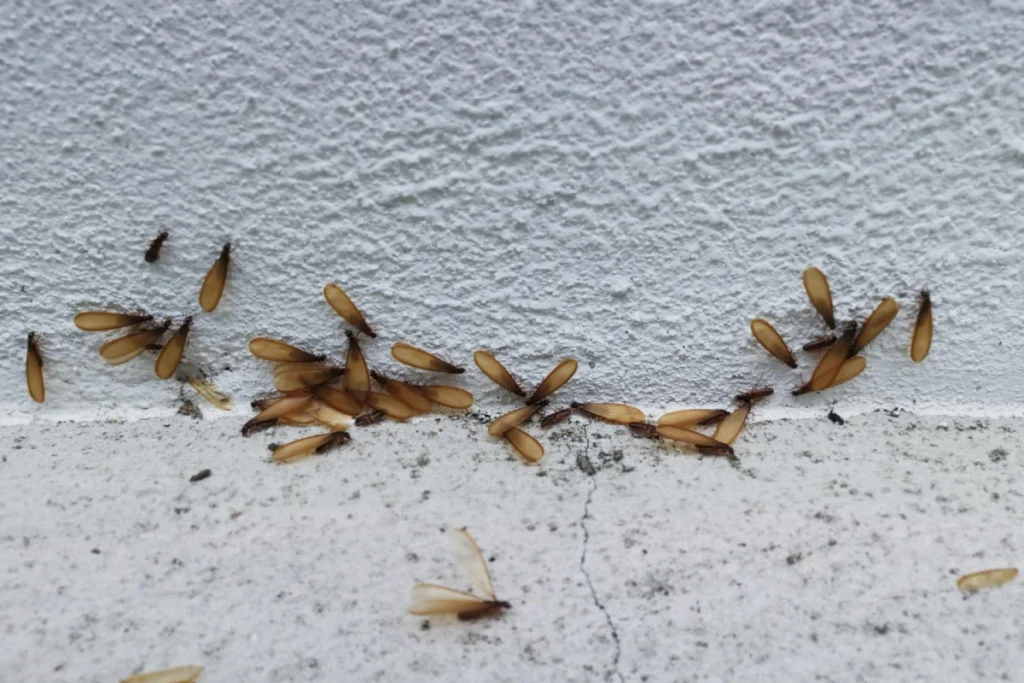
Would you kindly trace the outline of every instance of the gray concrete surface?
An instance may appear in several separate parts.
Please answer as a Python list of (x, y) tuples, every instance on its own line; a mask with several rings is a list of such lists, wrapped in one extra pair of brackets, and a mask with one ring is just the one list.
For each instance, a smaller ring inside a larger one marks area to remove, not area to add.
[[(206, 665), (205, 683), (229, 681), (856, 681), (1019, 680), (1024, 666), (1024, 582), (965, 599), (954, 586), (959, 573), (1019, 563), (1024, 545), (1021, 420), (942, 419), (876, 412), (835, 424), (826, 419), (753, 423), (738, 441), (739, 466), (633, 438), (612, 426), (568, 424), (541, 436), (549, 451), (541, 466), (527, 467), (486, 436), (481, 417), (439, 417), (354, 430), (352, 445), (324, 457), (287, 466), (269, 464), (265, 444), (301, 435), (301, 429), (241, 439), (239, 417), (200, 422), (181, 417), (120, 423), (38, 423), (1, 428), (0, 493), (0, 669), (20, 681), (110, 682), (139, 669), (190, 663)], [(514, 608), (498, 618), (469, 624), (439, 617), (426, 623), (405, 613), (410, 586), (424, 579), (466, 589), (442, 531), (467, 524), (489, 558), (496, 589)], [(212, 477), (193, 485), (187, 479), (205, 467)]]

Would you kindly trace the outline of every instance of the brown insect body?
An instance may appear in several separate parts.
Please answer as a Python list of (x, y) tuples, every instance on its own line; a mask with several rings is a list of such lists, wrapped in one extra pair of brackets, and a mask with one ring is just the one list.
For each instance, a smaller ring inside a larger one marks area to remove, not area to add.
[(545, 429), (546, 429), (561, 423), (568, 419), (572, 413), (572, 407), (558, 410), (543, 417), (540, 422), (540, 426)]
[(156, 262), (159, 258), (161, 249), (164, 243), (169, 236), (169, 231), (161, 231), (150, 243), (144, 257), (146, 262), (151, 264)]
[(365, 427), (382, 422), (387, 417), (383, 412), (373, 411), (355, 418), (355, 425), (358, 427)]
[(659, 438), (656, 425), (651, 424), (644, 422), (633, 422), (628, 424), (629, 429), (635, 436), (654, 439)]
[(511, 609), (512, 605), (508, 601), (493, 600), (485, 603), (479, 608), (463, 612), (457, 614), (458, 619), (464, 621), (470, 621), (493, 615), (507, 609)]
[(887, 297), (881, 301), (865, 321), (861, 327), (860, 331), (848, 350), (848, 356), (855, 356), (889, 325), (899, 312), (899, 304), (893, 299)]
[(834, 334), (829, 334), (815, 339), (801, 347), (806, 352), (812, 352), (822, 350), (827, 348), (834, 344), (837, 338)]
[(737, 402), (751, 404), (759, 400), (770, 396), (774, 393), (774, 389), (771, 387), (755, 387), (745, 393), (739, 394), (734, 397)]
[(37, 333), (29, 331), (27, 338), (26, 377), (27, 388), (31, 398), (38, 403), (43, 403), (45, 399), (45, 385), (42, 372), (44, 361), (39, 347)]

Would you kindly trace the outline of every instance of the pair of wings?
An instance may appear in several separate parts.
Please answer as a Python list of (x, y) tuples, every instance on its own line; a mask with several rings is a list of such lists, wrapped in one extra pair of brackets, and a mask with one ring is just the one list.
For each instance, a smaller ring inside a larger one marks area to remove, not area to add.
[(425, 616), (443, 614), (458, 614), (479, 609), (482, 605), (496, 600), (489, 572), (484, 558), (480, 550), (465, 528), (453, 530), (451, 537), (451, 542), (456, 561), (471, 582), (472, 588), (481, 595), (476, 595), (434, 584), (418, 584), (412, 590), (412, 605), (409, 610), (411, 614)]

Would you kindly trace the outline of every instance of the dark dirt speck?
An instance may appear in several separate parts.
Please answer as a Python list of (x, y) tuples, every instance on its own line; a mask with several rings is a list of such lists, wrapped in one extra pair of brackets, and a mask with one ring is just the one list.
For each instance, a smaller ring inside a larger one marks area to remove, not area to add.
[(841, 425), (845, 424), (845, 420), (841, 416), (834, 412), (835, 411), (830, 410), (827, 416), (830, 421), (836, 424)]

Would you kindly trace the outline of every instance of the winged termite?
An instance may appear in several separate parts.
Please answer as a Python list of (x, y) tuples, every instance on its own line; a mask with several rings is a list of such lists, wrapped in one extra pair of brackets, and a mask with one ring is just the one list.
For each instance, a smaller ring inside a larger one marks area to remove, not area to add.
[(348, 339), (348, 350), (346, 358), (344, 387), (358, 399), (364, 400), (371, 390), (369, 369), (357, 339), (353, 333), (346, 331), (346, 335)]
[(144, 257), (146, 262), (151, 264), (156, 262), (159, 258), (161, 249), (164, 243), (169, 236), (169, 231), (161, 231), (150, 243), (145, 253)]
[(129, 361), (146, 351), (148, 346), (158, 341), (170, 326), (172, 320), (168, 319), (158, 326), (153, 328), (132, 333), (107, 342), (100, 346), (99, 352), (106, 362), (112, 365), (119, 365)]
[(42, 372), (43, 364), (43, 358), (39, 346), (36, 332), (29, 332), (27, 338), (26, 375), (26, 380), (28, 391), (32, 399), (38, 403), (43, 403), (45, 399), (45, 386)]
[(752, 403), (772, 395), (775, 390), (771, 387), (761, 387), (755, 386), (755, 387), (746, 392), (739, 394), (734, 397), (735, 401), (742, 403)]
[(628, 427), (632, 433), (636, 436), (648, 438), (658, 438), (659, 436), (656, 425), (651, 424), (644, 422), (634, 422), (628, 424)]
[(929, 352), (932, 339), (933, 327), (932, 308), (930, 294), (927, 290), (922, 290), (919, 296), (920, 300), (920, 306), (914, 328), (911, 347), (911, 357), (914, 362), (921, 362), (926, 358)]
[(522, 458), (531, 463), (539, 462), (543, 457), (544, 453), (544, 449), (540, 442), (519, 427), (514, 427), (503, 434), (504, 438), (508, 441)]
[(418, 413), (426, 413), (430, 411), (433, 405), (430, 399), (423, 394), (416, 388), (399, 380), (390, 378), (373, 370), (371, 376), (383, 389)]
[(808, 296), (812, 304), (829, 328), (835, 329), (836, 324), (833, 312), (833, 302), (828, 280), (822, 271), (815, 267), (810, 267), (803, 272), (803, 283)]
[(539, 410), (547, 404), (543, 402), (517, 409), (504, 414), (492, 421), (488, 428), (488, 433), (492, 436), (501, 436), (511, 429), (520, 425), (527, 421)]
[(790, 367), (797, 368), (797, 362), (789, 348), (781, 336), (770, 323), (763, 319), (758, 318), (751, 321), (750, 328), (757, 341), (772, 355)]
[(459, 566), (469, 579), (472, 587), (480, 596), (433, 584), (417, 584), (412, 590), (412, 603), (408, 613), (418, 616), (454, 615), (463, 620), (474, 619), (512, 607), (509, 602), (498, 600), (495, 594), (486, 562), (479, 548), (466, 529), (454, 529), (451, 535), (452, 548)]
[(224, 411), (229, 411), (233, 409), (234, 403), (230, 397), (218, 388), (208, 379), (198, 376), (189, 376), (188, 381), (198, 394), (217, 409)]
[(487, 351), (479, 350), (474, 353), (474, 361), (479, 369), (489, 378), (503, 388), (510, 392), (519, 396), (525, 396), (526, 392), (522, 388), (511, 373), (496, 359), (494, 355)]
[(306, 412), (318, 423), (334, 431), (346, 431), (353, 423), (353, 417), (335, 409), (326, 403), (318, 401), (314, 401), (308, 408)]
[(161, 350), (155, 364), (155, 372), (158, 378), (166, 380), (173, 376), (177, 369), (183, 355), (192, 322), (192, 316), (187, 316), (183, 323)]
[(383, 413), (375, 410), (371, 412), (360, 416), (355, 419), (355, 425), (358, 427), (364, 427), (379, 423), (387, 416)]
[(857, 327), (855, 323), (847, 323), (844, 332), (822, 357), (812, 374), (809, 385), (811, 391), (820, 391), (829, 387), (835, 379), (840, 369), (847, 358), (849, 348), (856, 334)]
[(231, 246), (230, 242), (224, 245), (218, 258), (208, 272), (202, 284), (199, 296), (199, 302), (202, 309), (209, 313), (216, 309), (222, 296), (227, 278), (230, 260)]
[(350, 393), (342, 389), (322, 385), (311, 387), (310, 391), (319, 400), (336, 410), (347, 415), (354, 417), (360, 415), (363, 410), (363, 404)]
[(899, 305), (893, 298), (884, 298), (864, 322), (855, 340), (851, 345), (848, 352), (848, 356), (855, 356), (889, 325), (899, 312)]
[(572, 408), (563, 408), (547, 415), (542, 418), (540, 422), (540, 426), (545, 429), (546, 429), (565, 421), (571, 416)]
[(714, 451), (732, 455), (733, 453), (732, 447), (713, 438), (692, 430), (681, 427), (657, 425), (656, 429), (658, 434), (665, 438), (676, 441), (704, 448), (706, 452)]
[(76, 314), (74, 324), (83, 331), (107, 331), (140, 324), (151, 321), (153, 316), (146, 314), (135, 314), (101, 311), (89, 311)]
[(325, 298), (333, 310), (351, 325), (370, 337), (378, 336), (367, 323), (362, 313), (342, 288), (333, 282), (324, 287), (323, 293)]
[(460, 374), (466, 372), (464, 368), (449, 363), (430, 353), (406, 343), (398, 342), (393, 345), (391, 352), (393, 357), (399, 362), (409, 366), (428, 371), (455, 374)]
[(241, 431), (244, 437), (250, 435), (258, 425), (276, 421), (280, 418), (305, 411), (313, 403), (313, 396), (307, 391), (302, 391), (275, 401), (245, 423)]
[(313, 354), (281, 341), (264, 337), (258, 337), (251, 340), (248, 345), (250, 353), (259, 358), (273, 362), (282, 363), (305, 362), (319, 362), (324, 360), (325, 356), (321, 354)]
[(957, 587), (962, 591), (968, 594), (973, 594), (979, 590), (997, 587), (1009, 582), (1016, 578), (1019, 572), (1017, 568), (1000, 568), (980, 571), (968, 574), (961, 577), (957, 580)]
[(304, 438), (283, 444), (273, 451), (272, 460), (279, 463), (293, 462), (308, 456), (322, 454), (334, 447), (348, 443), (351, 437), (344, 431), (333, 431), (327, 433)]
[(329, 383), (342, 375), (342, 369), (324, 365), (313, 364), (303, 368), (296, 368), (274, 375), (274, 386), (278, 391), (287, 392), (310, 388)]
[(204, 671), (203, 666), (181, 666), (172, 668), (148, 672), (137, 674), (121, 680), (120, 683), (194, 683)]
[(570, 358), (562, 361), (545, 377), (537, 388), (525, 403), (530, 404), (538, 402), (546, 398), (563, 386), (571, 379), (577, 370), (578, 364), (576, 360)]
[(405, 421), (418, 414), (415, 410), (398, 399), (386, 393), (372, 392), (368, 392), (364, 402), (374, 410), (381, 412), (391, 419), (399, 421)]
[(836, 342), (837, 338), (834, 334), (831, 334), (819, 337), (805, 344), (802, 349), (807, 352), (812, 352), (826, 349)]
[(620, 403), (572, 403), (571, 407), (581, 413), (614, 424), (627, 425), (631, 423), (644, 422), (646, 418), (642, 411), (633, 406)]
[(657, 426), (674, 427), (685, 427), (689, 426), (709, 424), (722, 419), (730, 414), (729, 411), (720, 409), (687, 409), (667, 413), (661, 416), (657, 422)]
[(422, 385), (416, 387), (416, 390), (434, 403), (445, 407), (457, 410), (466, 410), (473, 406), (474, 399), (473, 394), (465, 389), (446, 385)]

